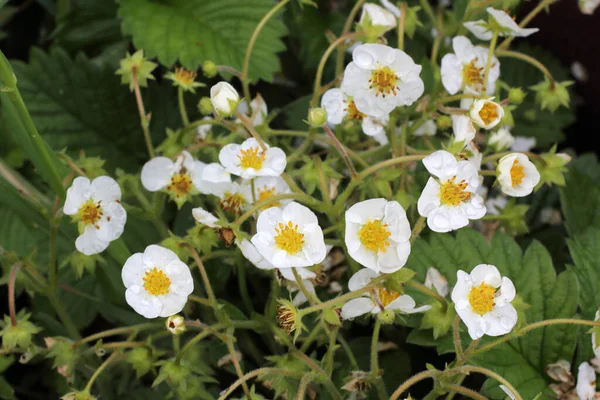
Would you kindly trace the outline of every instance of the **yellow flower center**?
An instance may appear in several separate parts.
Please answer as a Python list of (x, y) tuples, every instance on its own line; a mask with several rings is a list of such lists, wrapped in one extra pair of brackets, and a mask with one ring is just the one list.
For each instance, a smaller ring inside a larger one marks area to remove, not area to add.
[(477, 287), (473, 287), (470, 292), (468, 297), (472, 310), (479, 315), (483, 315), (493, 310), (493, 308), (495, 305), (495, 301), (496, 289), (493, 287), (482, 282), (481, 285)]
[(477, 59), (473, 59), (469, 64), (465, 64), (463, 68), (463, 80), (466, 85), (474, 87), (478, 86), (483, 85), (484, 75), (484, 67), (479, 67), (475, 66)]
[(275, 229), (278, 234), (274, 239), (277, 248), (285, 251), (289, 254), (293, 254), (297, 253), (301, 250), (304, 243), (304, 234), (298, 233), (298, 225), (294, 225), (290, 220), (286, 225), (279, 223), (278, 228)]
[(146, 271), (144, 278), (143, 276), (144, 285), (144, 289), (150, 294), (155, 296), (164, 295), (168, 293), (171, 285), (171, 281), (162, 270), (158, 270), (155, 266), (151, 271)]
[(241, 150), (238, 156), (240, 160), (240, 164), (242, 168), (247, 169), (251, 168), (257, 170), (261, 169), (264, 162), (266, 158), (266, 154), (257, 147), (252, 147), (246, 150)]
[(175, 80), (183, 85), (188, 86), (193, 84), (197, 74), (195, 71), (191, 71), (184, 68), (178, 67), (177, 67), (175, 71)]
[(391, 302), (400, 297), (400, 293), (396, 291), (389, 291), (384, 288), (379, 288), (377, 291), (377, 296), (382, 306), (385, 307), (391, 303)]
[(373, 71), (369, 80), (370, 88), (375, 88), (377, 91), (376, 95), (377, 97), (380, 93), (384, 99), (386, 95), (391, 93), (395, 96), (400, 87), (396, 85), (398, 84), (399, 78), (390, 68), (386, 66), (387, 67), (379, 67)]
[(220, 204), (223, 209), (231, 211), (233, 213), (240, 213), (243, 205), (245, 205), (246, 201), (242, 194), (236, 193), (226, 192), (223, 199), (221, 200)]
[(466, 180), (462, 180), (456, 184), (456, 176), (454, 176), (442, 184), (440, 190), (440, 200), (442, 204), (455, 206), (465, 201), (469, 200), (471, 196), (471, 192), (466, 192), (465, 190), (468, 185), (465, 181)]
[[(274, 196), (275, 194), (275, 188), (273, 187), (270, 188), (265, 185), (263, 188), (259, 188), (257, 189), (258, 193), (258, 197), (257, 202), (260, 202), (268, 199)], [(282, 204), (278, 201), (271, 203), (263, 208), (263, 210), (266, 209), (273, 207), (278, 207)]]
[(168, 190), (173, 193), (178, 197), (186, 195), (191, 191), (192, 187), (192, 181), (190, 177), (187, 173), (178, 173), (171, 177), (170, 183), (167, 187), (167, 191)]
[(359, 231), (359, 237), (362, 244), (368, 249), (373, 252), (381, 251), (385, 252), (390, 243), (387, 239), (391, 234), (387, 228), (387, 224), (383, 224), (378, 219), (364, 224)]
[(523, 166), (519, 164), (518, 160), (515, 159), (512, 166), (510, 170), (510, 174), (512, 183), (513, 188), (514, 187), (521, 184), (523, 180), (523, 179), (526, 175), (524, 171), (524, 166)]
[(351, 119), (360, 121), (363, 120), (366, 115), (363, 113), (357, 110), (355, 103), (352, 99), (347, 101), (347, 107), (343, 110), (347, 112), (347, 117)]
[(95, 202), (91, 199), (83, 204), (79, 209), (77, 215), (80, 221), (86, 225), (94, 225), (102, 218), (103, 212), (101, 206), (101, 202)]
[(479, 115), (485, 124), (488, 125), (492, 122), (496, 120), (498, 117), (497, 106), (490, 102), (486, 101), (483, 106), (479, 112)]

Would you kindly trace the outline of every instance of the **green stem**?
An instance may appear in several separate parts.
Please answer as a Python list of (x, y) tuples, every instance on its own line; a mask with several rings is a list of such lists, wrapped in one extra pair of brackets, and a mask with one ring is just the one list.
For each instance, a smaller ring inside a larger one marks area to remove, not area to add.
[[(315, 77), (314, 85), (313, 96), (310, 103), (312, 107), (316, 106), (320, 95), (321, 89), (322, 75), (327, 61), (332, 52), (341, 44), (342, 44), (349, 39), (358, 37), (361, 34), (357, 33), (353, 33), (349, 34), (344, 34), (332, 42), (323, 54), (318, 65)], [(340, 52), (344, 50), (340, 48)]]
[(420, 0), (421, 7), (422, 7), (430, 19), (433, 26), (435, 27), (436, 25), (436, 18), (432, 8), (431, 7), (428, 0)]
[(2, 99), (9, 99), (9, 101), (2, 101), (3, 109), (3, 115), (9, 122), (15, 134), (15, 137), (23, 149), (30, 157), (37, 171), (41, 174), (52, 189), (60, 198), (61, 202), (65, 200), (66, 194), (59, 171), (60, 163), (58, 159), (42, 138), (37, 130), (20, 94), (17, 84), (17, 80), (8, 61), (0, 50), (0, 86)]
[(50, 255), (48, 271), (48, 290), (55, 294), (57, 284), (57, 246), (56, 242), (57, 238), (57, 231), (58, 227), (53, 215), (51, 217), (49, 231), (49, 237)]
[(457, 316), (456, 317), (453, 324), (453, 338), (455, 350), (458, 358), (458, 360), (463, 360), (465, 359), (465, 355), (463, 351), (462, 345), (460, 341), (460, 329), (459, 331), (460, 323), (460, 318), (461, 317)]
[(13, 328), (17, 326), (16, 312), (15, 301), (15, 285), (17, 273), (19, 268), (19, 263), (13, 265), (10, 273), (8, 287), (8, 295), (9, 313), (11, 324)]
[(342, 346), (352, 366), (353, 370), (358, 370), (359, 368), (357, 361), (352, 351), (352, 350), (347, 342), (341, 335), (337, 335), (337, 340)]
[[(242, 113), (236, 111), (235, 114), (241, 121), (246, 128), (250, 133), (253, 138), (257, 141), (262, 150), (262, 151), (266, 151), (266, 146), (261, 136), (260, 135), (254, 128), (251, 121), (249, 120), (247, 116)], [(285, 1), (287, 0), (282, 0)]]
[[(347, 17), (342, 33), (339, 37), (344, 37), (349, 33), (355, 18), (362, 5), (366, 0), (358, 0), (353, 7)], [(345, 50), (345, 47), (339, 47), (336, 60), (336, 68), (335, 73), (336, 77), (341, 75), (343, 72), (343, 66)]]
[(422, 216), (420, 216), (411, 233), (410, 243), (411, 241), (411, 243), (418, 238), (422, 230), (424, 229), (425, 225), (426, 218)]
[(112, 329), (97, 333), (79, 340), (73, 344), (73, 347), (77, 347), (83, 344), (98, 340), (99, 339), (110, 336), (130, 333), (147, 329), (160, 326), (155, 322), (150, 323), (146, 323), (124, 327)]
[(495, 48), (496, 46), (499, 33), (498, 30), (494, 30), (490, 43), (484, 73), (483, 85), (482, 90), (482, 94), (485, 94), (487, 91), (487, 87), (488, 79), (491, 68), (492, 59), (494, 55)]
[(394, 391), (391, 396), (389, 400), (397, 400), (401, 394), (410, 388), (411, 386), (420, 381), (429, 378), (434, 378), (442, 372), (435, 370), (427, 370), (419, 373), (413, 376), (407, 380)]
[[(242, 370), (238, 359), (235, 350), (233, 343), (233, 336), (234, 332), (233, 329), (229, 329), (227, 333), (228, 333), (228, 339), (226, 342), (227, 348), (233, 364), (239, 379), (243, 378), (244, 374)], [(248, 400), (251, 400), (251, 396), (250, 391), (246, 383), (247, 382), (242, 382), (242, 387), (245, 395)]]
[(320, 302), (313, 294), (309, 292), (304, 283), (296, 268), (292, 268), (292, 271), (297, 284), (300, 290), (304, 295), (310, 303), (312, 305), (320, 303)]
[(412, 280), (407, 283), (407, 286), (411, 287), (433, 298), (439, 302), (444, 308), (444, 310), (448, 307), (448, 303), (444, 297), (443, 297), (433, 290), (428, 288), (424, 285), (420, 283), (413, 280)]
[(296, 399), (299, 400), (304, 400), (306, 390), (308, 386), (313, 379), (315, 375), (311, 372), (305, 374), (302, 378), (298, 387), (298, 393)]
[(550, 82), (552, 88), (554, 88), (556, 83), (552, 75), (545, 65), (536, 59), (530, 56), (516, 51), (504, 50), (498, 50), (495, 54), (499, 57), (508, 57), (518, 59), (526, 62), (532, 65), (541, 71), (547, 78)]
[(487, 376), (493, 379), (506, 386), (514, 395), (516, 400), (524, 400), (519, 393), (510, 382), (509, 382), (504, 378), (498, 374), (488, 369), (470, 365), (459, 367), (459, 371), (462, 373), (476, 372)]
[(189, 125), (190, 123), (187, 113), (184, 100), (184, 92), (183, 88), (179, 87), (178, 88), (178, 101), (179, 109), (182, 120), (184, 127)]
[(198, 254), (195, 249), (191, 245), (187, 244), (182, 244), (189, 249), (191, 254), (199, 269), (205, 288), (205, 290), (215, 312), (218, 304), (205, 268)]
[[(312, 158), (319, 176), (320, 189), (322, 193), (323, 199), (326, 204), (330, 206), (332, 204), (331, 200), (330, 195), (329, 185), (326, 179), (324, 170), (323, 170), (321, 158), (318, 155)], [(323, 234), (325, 235), (328, 228), (323, 230)], [(337, 229), (335, 226), (329, 228)]]
[[(523, 28), (540, 12), (547, 6), (558, 0), (542, 0), (521, 22), (519, 25), (519, 27)], [(515, 37), (508, 37), (502, 42), (498, 48), (503, 50), (507, 48)]]
[(89, 392), (91, 389), (93, 384), (98, 377), (108, 366), (109, 365), (119, 357), (122, 356), (117, 352), (115, 352), (104, 361), (94, 373), (88, 382), (86, 386), (84, 391)]
[(352, 179), (356, 179), (358, 175), (344, 147), (340, 142), (336, 136), (332, 131), (326, 123), (322, 127), (329, 137), (330, 137), (339, 153), (346, 164), (351, 175)]
[(493, 342), (481, 347), (474, 351), (474, 353), (480, 353), (485, 352), (498, 345), (515, 338), (519, 337), (532, 330), (546, 326), (562, 324), (579, 325), (598, 327), (600, 326), (600, 321), (595, 321), (572, 319), (551, 319), (530, 324), (523, 327), (519, 330), (510, 335), (507, 335)]
[(149, 128), (149, 122), (148, 117), (145, 111), (140, 89), (137, 77), (137, 72), (136, 68), (133, 68), (132, 73), (134, 88), (135, 96), (139, 114), (140, 118), (141, 125), (143, 130), (144, 137), (150, 158), (155, 158), (155, 152), (152, 143)]
[(295, 371), (278, 368), (265, 367), (263, 368), (257, 369), (246, 374), (242, 377), (237, 380), (225, 390), (223, 394), (217, 400), (224, 400), (239, 386), (245, 382), (255, 377), (260, 375), (269, 373), (274, 374), (285, 376), (292, 378), (297, 378), (301, 379), (305, 373), (299, 371)]
[(332, 375), (334, 364), (334, 357), (336, 346), (336, 339), (338, 332), (338, 328), (332, 329), (329, 333), (329, 340), (328, 347), (325, 360), (326, 358), (325, 370), (328, 376)]
[(381, 321), (380, 318), (376, 317), (373, 332), (370, 354), (370, 372), (372, 376), (376, 379), (376, 386), (380, 400), (385, 400), (387, 396), (380, 374), (378, 363), (378, 352), (377, 350), (381, 325)]
[(255, 29), (251, 37), (246, 50), (242, 72), (242, 81), (244, 97), (250, 102), (249, 78), (248, 74), (249, 70), (249, 66), (250, 60), (254, 45), (261, 31), (268, 21), (272, 17), (283, 7), (291, 0), (282, 0), (276, 5), (264, 16)]
[(324, 327), (323, 323), (319, 323), (315, 328), (311, 330), (307, 338), (305, 339), (300, 348), (300, 352), (301, 352), (305, 353), (313, 342), (314, 342), (319, 335), (323, 329)]
[(398, 26), (398, 49), (403, 50), (404, 50), (404, 44), (405, 24), (407, 3), (402, 1), (400, 15)]
[(254, 313), (254, 308), (251, 300), (249, 295), (246, 277), (246, 269), (242, 263), (240, 263), (237, 269), (238, 281), (238, 285), (243, 302), (246, 309), (249, 314)]
[(203, 339), (209, 336), (214, 333), (210, 330), (205, 330), (195, 336), (185, 344), (177, 354), (176, 356), (175, 363), (179, 364), (181, 361), (181, 359), (187, 350), (188, 350), (194, 345)]
[(454, 392), (459, 393), (467, 397), (477, 400), (487, 400), (487, 398), (472, 390), (459, 385), (453, 384), (445, 384), (444, 387)]

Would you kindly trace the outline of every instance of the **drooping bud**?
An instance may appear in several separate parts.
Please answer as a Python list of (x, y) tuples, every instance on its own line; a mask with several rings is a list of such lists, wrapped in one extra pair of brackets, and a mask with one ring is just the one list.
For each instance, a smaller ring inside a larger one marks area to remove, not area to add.
[(210, 60), (206, 60), (202, 63), (202, 67), (203, 75), (209, 79), (214, 77), (217, 75), (218, 71), (217, 65), (212, 61)]
[(378, 38), (388, 31), (395, 28), (397, 24), (397, 18), (389, 11), (380, 6), (373, 3), (365, 3), (363, 6), (361, 17), (357, 26), (357, 31), (362, 32), (365, 36), (365, 41), (369, 43), (376, 42)]
[(446, 115), (441, 115), (443, 116), (438, 117), (436, 121), (437, 127), (442, 131), (450, 129), (452, 126), (452, 120), (450, 116)]
[(29, 321), (30, 314), (24, 314), (20, 313), (17, 317), (17, 324), (13, 327), (9, 316), (4, 316), (4, 328), (0, 331), (0, 335), (2, 338), (2, 347), (6, 349), (11, 349), (16, 348), (27, 349), (31, 344), (33, 335), (41, 331), (42, 330)]
[(213, 110), (213, 105), (211, 99), (208, 97), (202, 97), (199, 102), (198, 104), (198, 108), (200, 112), (204, 115), (207, 115), (212, 114)]
[(169, 331), (170, 332), (174, 335), (178, 335), (186, 331), (185, 321), (183, 317), (179, 315), (175, 314), (176, 315), (169, 316), (166, 321), (166, 326)]

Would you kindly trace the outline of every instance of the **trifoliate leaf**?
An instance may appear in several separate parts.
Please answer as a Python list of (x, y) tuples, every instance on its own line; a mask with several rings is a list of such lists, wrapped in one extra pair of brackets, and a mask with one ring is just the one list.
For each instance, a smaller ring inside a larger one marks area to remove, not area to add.
[[(123, 20), (123, 32), (132, 35), (135, 46), (140, 49), (144, 49), (150, 57), (157, 56), (160, 62), (169, 67), (177, 61), (187, 68), (195, 71), (204, 60), (210, 60), (220, 65), (226, 65), (242, 71), (246, 49), (255, 28), (274, 5), (270, 0), (254, 0), (249, 2), (244, 0), (172, 0), (165, 2), (151, 2), (144, 0), (124, 0), (120, 2), (119, 15)], [(250, 61), (249, 75), (252, 80), (262, 79), (270, 81), (279, 70), (280, 64), (276, 53), (286, 49), (280, 38), (286, 34), (285, 26), (274, 15), (263, 28), (255, 43)]]

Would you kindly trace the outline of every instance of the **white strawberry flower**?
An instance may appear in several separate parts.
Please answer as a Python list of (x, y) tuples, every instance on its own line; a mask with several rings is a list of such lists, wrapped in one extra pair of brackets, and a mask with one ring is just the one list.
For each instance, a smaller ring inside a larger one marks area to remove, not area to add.
[(117, 181), (107, 176), (96, 177), (91, 183), (88, 178), (82, 177), (75, 178), (71, 186), (67, 191), (65, 203), (63, 207), (64, 214), (73, 216), (78, 223), (80, 236), (76, 239), (75, 245), (78, 251), (86, 255), (91, 255), (99, 253), (105, 250), (111, 241), (118, 239), (123, 233), (128, 214), (120, 203), (121, 191)]
[(205, 164), (198, 161), (195, 166), (195, 172), (193, 175), (192, 180), (194, 185), (199, 192), (203, 194), (209, 194), (222, 197), (226, 191), (230, 190), (232, 183), (230, 173), (226, 171), (225, 167), (218, 163)]
[(536, 138), (534, 137), (515, 136), (513, 144), (510, 146), (510, 150), (516, 152), (528, 152), (536, 146)]
[(240, 100), (239, 94), (233, 86), (227, 82), (221, 81), (210, 88), (210, 97), (214, 110), (221, 116), (231, 116), (236, 109)]
[(600, 0), (579, 0), (578, 2), (580, 10), (583, 14), (590, 15), (592, 15), (598, 6), (600, 6)]
[(441, 71), (442, 83), (445, 89), (452, 95), (456, 94), (461, 90), (473, 94), (482, 94), (484, 86), (486, 89), (486, 94), (494, 93), (496, 81), (500, 74), (500, 63), (497, 58), (493, 55), (487, 81), (488, 82), (484, 82), (486, 65), (488, 56), (488, 49), (481, 46), (473, 46), (469, 39), (464, 36), (457, 36), (452, 39), (454, 54), (447, 54), (442, 58), (441, 65)]
[(380, 44), (364, 44), (353, 50), (353, 60), (346, 68), (341, 88), (347, 95), (352, 97), (358, 111), (377, 118), (382, 118), (399, 106), (408, 106), (420, 98), (424, 91), (424, 84), (419, 76), (422, 67), (414, 63), (411, 57), (402, 51)]
[(396, 271), (404, 266), (410, 253), (411, 247), (410, 243), (411, 229), (405, 211), (397, 201), (388, 201), (381, 198), (359, 202), (348, 209), (345, 215), (346, 226), (345, 239), (349, 255), (360, 264), (374, 271), (389, 273)]
[(266, 270), (270, 270), (275, 268), (272, 263), (271, 263), (263, 257), (254, 245), (247, 239), (242, 239), (242, 241), (236, 240), (236, 244), (241, 251), (244, 257), (250, 261), (253, 265), (260, 269)]
[[(476, 170), (477, 171), (481, 171), (481, 164), (483, 159), (483, 155), (479, 151), (473, 141), (468, 142), (464, 148), (464, 151), (467, 155), (467, 159)], [(480, 176), (481, 183), (483, 183), (483, 176)]]
[[(378, 287), (368, 293), (363, 294), (363, 296), (350, 300), (343, 305), (341, 312), (341, 316), (344, 320), (348, 319), (352, 319), (368, 313), (377, 314), (385, 310), (390, 310), (399, 311), (406, 314), (410, 314), (428, 311), (431, 307), (427, 305), (416, 308), (416, 303), (413, 298), (408, 295), (402, 295), (398, 292), (394, 291), (389, 291), (383, 287)], [(364, 268), (355, 273), (350, 279), (348, 283), (349, 290), (352, 292), (362, 289), (369, 284), (371, 280), (379, 276), (377, 272), (367, 268)]]
[(579, 364), (578, 371), (577, 381), (575, 389), (577, 396), (582, 400), (588, 400), (595, 399), (600, 397), (596, 392), (596, 375), (594, 370), (590, 364), (586, 362)]
[(470, 108), (470, 116), (474, 123), (485, 129), (490, 129), (498, 125), (504, 116), (504, 110), (501, 105), (492, 101), (494, 98), (493, 97), (486, 99), (479, 99), (474, 101)]
[(540, 174), (534, 165), (525, 154), (519, 153), (512, 153), (505, 156), (500, 159), (497, 168), (498, 178), (502, 191), (509, 196), (517, 197), (521, 197), (529, 195), (540, 180)]
[(480, 177), (477, 170), (472, 163), (466, 160), (458, 161), (450, 152), (439, 150), (424, 158), (423, 163), (428, 171), (438, 179), (430, 177), (418, 201), (417, 207), (420, 215), (427, 218), (427, 223), (430, 229), (436, 232), (447, 232), (458, 229), (468, 225), (469, 219), (479, 219), (485, 215), (486, 209), (483, 199), (476, 192), (481, 183)]
[(195, 193), (200, 189), (193, 184), (200, 179), (202, 172), (206, 165), (200, 161), (194, 160), (189, 152), (185, 151), (178, 155), (175, 161), (163, 156), (153, 158), (144, 164), (141, 174), (142, 185), (150, 192), (154, 192), (162, 190), (166, 191), (174, 201), (176, 201), (180, 207), (188, 196)]
[[(241, 101), (237, 108), (237, 111), (245, 115), (247, 115), (253, 126), (258, 126), (262, 125), (265, 121), (268, 114), (268, 109), (267, 105), (265, 101), (260, 94), (257, 94), (255, 98), (251, 101), (249, 105), (245, 99)], [(236, 119), (235, 123), (241, 123), (240, 119)]]
[(477, 131), (470, 117), (463, 115), (452, 115), (451, 118), (452, 122), (453, 136), (453, 142), (463, 142), (465, 145), (470, 142), (475, 138)]
[(267, 146), (264, 151), (254, 137), (245, 140), (242, 144), (229, 144), (223, 147), (219, 154), (219, 159), (221, 163), (229, 173), (248, 179), (258, 176), (278, 176), (282, 174), (285, 169), (287, 162), (285, 153), (280, 148)]
[(326, 257), (326, 248), (322, 231), (318, 223), (317, 216), (308, 208), (295, 202), (291, 202), (283, 208), (272, 207), (260, 213), (257, 220), (257, 233), (252, 237), (251, 241), (265, 259), (278, 268), (306, 267), (321, 263)]
[[(434, 120), (430, 119), (428, 120), (427, 120), (413, 132), (414, 137), (415, 136), (435, 136), (437, 132), (437, 125)], [(412, 125), (412, 122), (409, 124)]]
[[(488, 7), (487, 10), (488, 14), (495, 20), (499, 28), (499, 36), (524, 37), (530, 36), (532, 34), (540, 30), (537, 28), (521, 28), (513, 19), (513, 18), (504, 11)], [(487, 41), (492, 39), (493, 35), (493, 27), (487, 22), (483, 20), (465, 22), (463, 25), (477, 37), (478, 39)]]
[[(272, 198), (272, 197), (292, 193), (291, 189), (285, 180), (279, 176), (269, 176), (267, 177), (259, 177), (254, 180), (254, 188), (255, 192), (254, 195), (257, 203)], [(291, 199), (284, 199), (272, 203), (264, 207), (264, 209), (272, 207), (279, 207), (284, 206), (291, 202)]]
[(440, 296), (445, 297), (449, 294), (449, 285), (446, 277), (441, 274), (437, 269), (433, 267), (428, 267), (424, 284), (427, 288), (432, 289), (434, 288)]
[(192, 214), (195, 220), (201, 224), (207, 226), (211, 228), (216, 228), (220, 227), (219, 218), (216, 217), (211, 213), (207, 211), (200, 207), (192, 209)]
[(503, 151), (503, 150), (508, 148), (514, 144), (515, 138), (511, 135), (510, 126), (503, 126), (491, 135), (488, 140), (488, 145), (493, 147), (497, 152)]
[(499, 195), (499, 196), (487, 198), (485, 202), (487, 213), (491, 215), (499, 215), (508, 203), (507, 197), (503, 195)]
[(495, 266), (486, 264), (479, 264), (469, 274), (461, 270), (457, 271), (457, 282), (452, 292), (451, 297), (457, 313), (468, 328), (468, 332), (473, 340), (480, 339), (483, 335), (498, 336), (509, 333), (517, 323), (517, 312), (511, 303), (514, 299), (516, 293), (514, 285), (510, 279), (502, 276)]
[(401, 10), (389, 0), (380, 0), (380, 2), (384, 8), (393, 14), (396, 18), (400, 18), (401, 14)]
[(220, 204), (223, 210), (227, 210), (235, 214), (238, 214), (249, 207), (253, 201), (251, 187), (246, 183), (232, 182), (223, 192), (219, 199), (221, 199)]
[(344, 119), (351, 120), (360, 121), (364, 133), (369, 136), (373, 136), (377, 140), (382, 133), (385, 137), (385, 127), (389, 121), (389, 114), (384, 114), (377, 118), (365, 114), (357, 110), (356, 105), (353, 99), (345, 94), (341, 89), (335, 88), (326, 91), (323, 96), (321, 102), (321, 106), (327, 113), (327, 123), (331, 126), (335, 126), (341, 123)]
[[(212, 129), (212, 124), (201, 124), (203, 125), (199, 125), (196, 129), (197, 138), (201, 140), (205, 140)], [(203, 120), (212, 120), (211, 116), (206, 116), (201, 119)]]
[(126, 301), (135, 311), (146, 318), (167, 317), (180, 312), (186, 304), (188, 296), (193, 292), (194, 283), (189, 267), (181, 261), (173, 251), (157, 245), (150, 245), (141, 253), (136, 253), (129, 257), (122, 269), (122, 279), (126, 289)]

